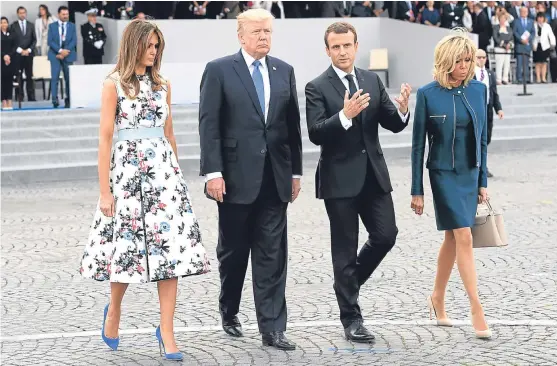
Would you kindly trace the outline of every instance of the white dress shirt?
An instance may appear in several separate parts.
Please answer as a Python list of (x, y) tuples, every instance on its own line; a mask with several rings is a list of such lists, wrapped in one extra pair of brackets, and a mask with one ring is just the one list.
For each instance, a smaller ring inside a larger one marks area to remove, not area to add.
[[(264, 90), (264, 97), (265, 113), (264, 117), (266, 123), (268, 114), (270, 99), (270, 85), (269, 72), (268, 68), (266, 64), (266, 58), (264, 57), (259, 59), (260, 63), (259, 69), (261, 73), (263, 78)], [(242, 47), (241, 51), (244, 59), (248, 67), (251, 76), (255, 69), (253, 63), (256, 59), (249, 55)]]
[[(270, 103), (270, 97), (271, 91), (269, 73), (268, 65), (266, 63), (266, 58), (264, 57), (259, 60), (261, 64), (259, 68), (263, 78), (264, 90), (264, 97), (265, 113), (264, 118), (266, 124)], [(241, 52), (248, 68), (251, 76), (255, 68), (253, 63), (256, 59), (249, 55), (242, 47)], [(215, 172), (213, 173), (208, 173), (205, 180), (207, 181), (216, 178), (222, 177), (222, 172)], [(293, 175), (293, 178), (301, 178), (301, 175)]]
[[(349, 92), (349, 83), (347, 77), (345, 76), (349, 74), (333, 65), (332, 66), (334, 70), (344, 85)], [(352, 126), (352, 119), (348, 119), (345, 115), (343, 109), (339, 113), (339, 118), (343, 127), (347, 130)], [(352, 76), (353, 74), (353, 79), (357, 90), (360, 89), (358, 81), (355, 72), (354, 67), (350, 73)], [(397, 108), (399, 115), (404, 123), (407, 123), (409, 114), (409, 110), (404, 116)]]
[(489, 106), (489, 92), (490, 84), (489, 75), (486, 69), (484, 68), (483, 67), (484, 73), (484, 78), (485, 79), (481, 80), (481, 70), (483, 69), (477, 66), (476, 65), (475, 70), (476, 79), (481, 82), (485, 84), (487, 88), (488, 92), (487, 93), (487, 103)]
[[(59, 21), (58, 32), (59, 30), (60, 47), (62, 46), (62, 44), (67, 36), (67, 22), (65, 22)], [(64, 40), (62, 37), (62, 30), (64, 27)], [(62, 48), (61, 47), (59, 51), (59, 54), (62, 50)]]
[[(26, 19), (24, 20), (18, 20), (19, 25), (23, 35), (26, 35), (26, 31), (27, 21)], [(16, 50), (17, 53), (20, 54), (22, 53), (23, 49), (20, 47), (19, 46)], [(26, 50), (30, 53), (33, 51), (31, 50), (33, 49), (29, 48)]]

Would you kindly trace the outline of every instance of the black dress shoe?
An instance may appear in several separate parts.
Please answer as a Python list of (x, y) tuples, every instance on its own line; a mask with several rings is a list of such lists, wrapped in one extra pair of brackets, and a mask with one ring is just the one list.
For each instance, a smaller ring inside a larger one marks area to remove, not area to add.
[(222, 324), (223, 330), (229, 335), (233, 336), (234, 337), (243, 337), (243, 333), (241, 324), (237, 316), (232, 317), (234, 318), (228, 319), (224, 319), (223, 317)]
[(263, 346), (269, 346), (274, 347), (280, 350), (296, 350), (296, 345), (287, 339), (283, 331), (276, 331), (274, 332), (266, 333), (262, 333), (262, 342)]
[(353, 342), (366, 343), (372, 342), (375, 338), (373, 334), (371, 334), (363, 324), (364, 323), (360, 320), (352, 322), (345, 330), (346, 339)]
[(493, 175), (489, 169), (487, 169), (487, 177), (491, 178), (492, 176), (493, 178)]

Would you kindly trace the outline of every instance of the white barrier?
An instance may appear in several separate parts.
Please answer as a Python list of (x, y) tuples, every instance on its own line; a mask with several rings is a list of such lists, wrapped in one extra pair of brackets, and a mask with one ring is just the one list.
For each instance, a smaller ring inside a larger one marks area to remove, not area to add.
[[(102, 65), (74, 65), (70, 66), (70, 95), (72, 108), (100, 108), (102, 87), (104, 81), (106, 77), (113, 69), (115, 65), (104, 64)], [(199, 88), (202, 74), (205, 67), (205, 63), (163, 63), (161, 70), (161, 74), (171, 82), (172, 90), (172, 104), (185, 104), (198, 103), (199, 99)]]

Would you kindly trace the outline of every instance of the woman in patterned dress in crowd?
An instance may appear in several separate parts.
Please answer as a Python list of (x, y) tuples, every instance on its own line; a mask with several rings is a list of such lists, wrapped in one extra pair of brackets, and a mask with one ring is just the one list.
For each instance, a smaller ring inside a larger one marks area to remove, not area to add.
[[(152, 22), (136, 19), (127, 26), (120, 41), (119, 55), (116, 67), (103, 83), (98, 162), (100, 198), (81, 263), (81, 276), (101, 281), (109, 280), (111, 288), (110, 301), (105, 307), (102, 328), (102, 340), (115, 351), (119, 343), (118, 329), (120, 320), (122, 299), (129, 283), (157, 282), (160, 306), (160, 324), (155, 333), (165, 358), (179, 360), (183, 358), (175, 343), (173, 325), (178, 277), (207, 273), (210, 269), (209, 261), (201, 240), (199, 226), (191, 205), (189, 193), (178, 162), (172, 123), (170, 83), (159, 74), (165, 39), (158, 27)], [(114, 125), (117, 129), (118, 137), (111, 154)]]

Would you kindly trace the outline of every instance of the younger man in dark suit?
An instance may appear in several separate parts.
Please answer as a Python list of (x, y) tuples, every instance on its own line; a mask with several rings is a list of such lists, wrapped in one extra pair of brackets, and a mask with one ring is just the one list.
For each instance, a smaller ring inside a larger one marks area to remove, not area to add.
[[(475, 79), (480, 81), (486, 84), (488, 92), (487, 100), (488, 108), (487, 106), (488, 122), (487, 142), (488, 146), (491, 140), (493, 125), (494, 109), (500, 119), (503, 119), (504, 115), (497, 90), (496, 78), (493, 72), (486, 68), (486, 62), (487, 56), (485, 51), (481, 49), (478, 49), (476, 55), (476, 64)], [(488, 177), (493, 177), (492, 173), (488, 170)]]
[(35, 101), (35, 92), (33, 78), (33, 63), (34, 51), (36, 44), (36, 38), (34, 24), (26, 20), (27, 13), (25, 8), (21, 6), (17, 10), (18, 19), (16, 22), (12, 23), (11, 30), (14, 40), (14, 45), (16, 50), (14, 64), (16, 66), (21, 84), (19, 87), (19, 92), (23, 94), (23, 80), (21, 77), (24, 71), (26, 79), (25, 79), (28, 101)]
[[(341, 22), (330, 25), (325, 33), (326, 51), (333, 64), (322, 74), (306, 85), (306, 112), (309, 137), (312, 142), (322, 148), (316, 174), (317, 197), (324, 200), (330, 223), (331, 237), (331, 247), (334, 275), (334, 288), (340, 310), (340, 316), (347, 340), (358, 342), (370, 342), (375, 337), (364, 327), (358, 299), (360, 289), (394, 245), (398, 232), (391, 193), (392, 189), (388, 171), (378, 137), (378, 125), (395, 133), (405, 129), (409, 118), (408, 101), (411, 89), (408, 84), (402, 84), (398, 110), (392, 102), (380, 79), (375, 73), (354, 67), (358, 46), (356, 29), (348, 23)], [(359, 217), (364, 224), (370, 236), (358, 255)]]

